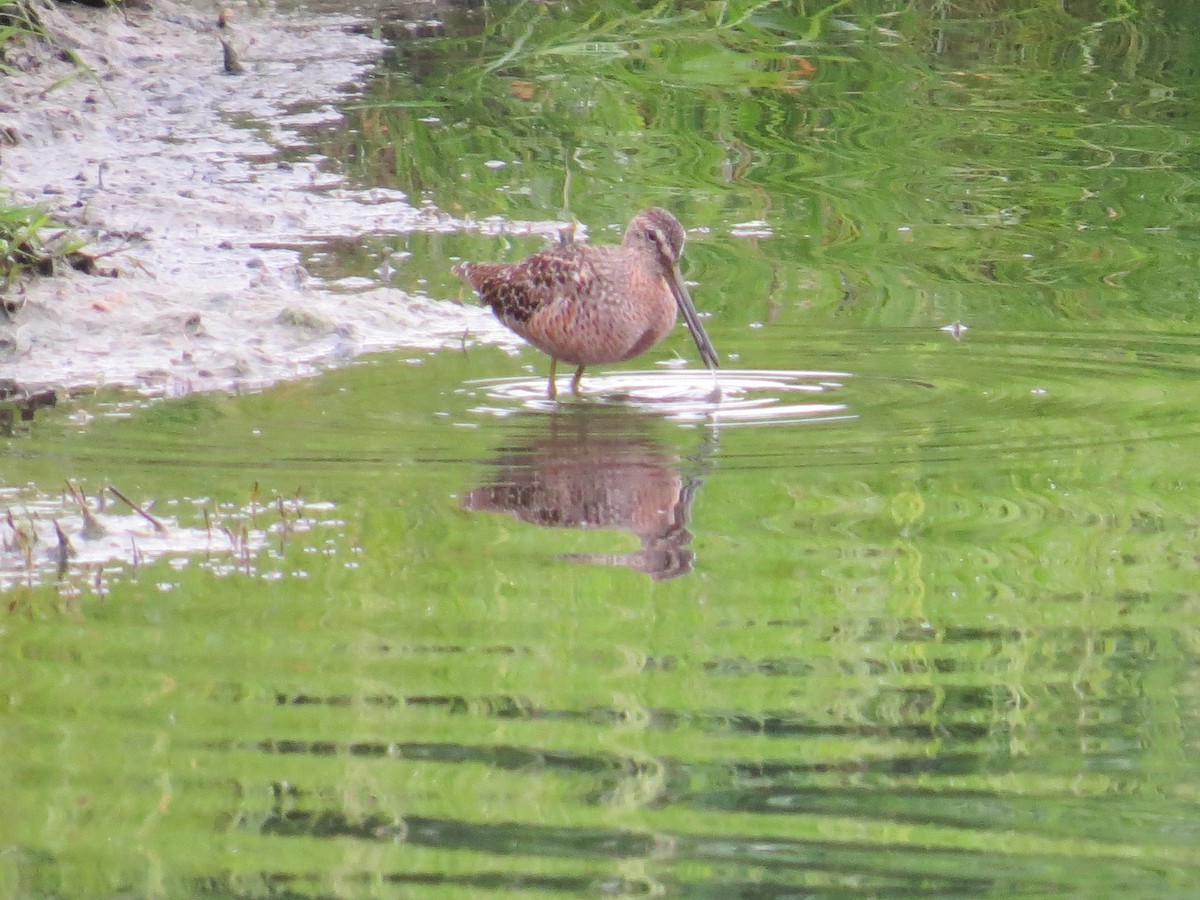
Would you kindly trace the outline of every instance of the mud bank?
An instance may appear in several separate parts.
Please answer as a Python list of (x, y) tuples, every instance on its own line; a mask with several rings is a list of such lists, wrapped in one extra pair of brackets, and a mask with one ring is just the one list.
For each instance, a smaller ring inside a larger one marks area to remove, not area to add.
[(415, 297), (386, 286), (337, 293), (308, 278), (293, 247), (328, 239), (465, 227), (434, 208), (411, 205), (399, 191), (351, 189), (321, 156), (297, 154), (297, 127), (336, 119), (382, 51), (383, 44), (352, 31), (352, 18), (236, 10), (245, 75), (225, 75), (214, 15), (159, 0), (148, 10), (48, 9), (48, 25), (61, 41), (73, 46), (93, 74), (79, 74), (47, 48), (31, 55), (22, 74), (0, 78), (0, 129), (16, 143), (0, 148), (0, 181), (17, 202), (42, 204), (80, 231), (116, 278), (70, 275), (34, 281), (23, 289), (24, 308), (0, 327), (0, 380), (29, 392), (118, 384), (160, 394), (243, 389), (312, 373), (367, 352), (399, 347), (459, 346), (465, 332), (486, 341), (511, 342), (489, 314), (476, 307)]

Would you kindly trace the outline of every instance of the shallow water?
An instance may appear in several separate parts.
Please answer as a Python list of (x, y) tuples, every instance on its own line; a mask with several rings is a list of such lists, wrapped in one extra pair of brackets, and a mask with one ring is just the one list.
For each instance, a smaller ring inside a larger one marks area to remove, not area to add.
[[(1189, 897), (1200, 874), (1197, 535), (1200, 343), (1188, 240), (1197, 194), (1186, 160), (1195, 147), (1195, 73), (1165, 64), (1181, 52), (1169, 27), (1138, 31), (1142, 56), (1115, 53), (1131, 27), (1113, 23), (1010, 64), (1008, 46), (960, 23), (962, 44), (897, 51), (848, 30), (859, 18), (805, 46), (817, 71), (790, 62), (781, 88), (761, 85), (778, 60), (741, 56), (751, 88), (696, 59), (730, 45), (672, 45), (633, 66), (566, 66), (557, 81), (530, 59), (509, 79), (531, 80), (560, 131), (507, 167), (485, 167), (496, 146), (523, 147), (523, 93), (439, 95), (436, 53), (488, 59), (469, 29), (401, 47), (361, 119), (314, 136), (364, 162), (390, 141), (401, 160), (373, 176), (479, 217), (561, 221), (561, 142), (577, 142), (574, 210), (599, 240), (640, 206), (669, 200), (692, 231), (685, 268), (724, 365), (715, 376), (698, 367), (683, 329), (641, 360), (585, 374), (582, 398), (549, 403), (539, 354), (474, 343), (361, 358), (321, 377), (260, 392), (153, 400), (102, 392), (9, 424), (1, 527), (4, 845), (0, 883), (11, 896), (216, 896)], [(469, 232), (382, 237), (356, 257), (335, 246), (307, 252), (315, 278), (367, 277), (384, 257), (400, 259), (393, 283), (442, 301), (459, 296), (447, 269), (452, 258), (518, 258), (538, 241)], [(403, 160), (420, 136), (412, 98), (439, 104), (451, 148)], [(665, 171), (656, 155), (668, 131), (697, 152), (695, 179)], [(927, 117), (930, 97), (938, 109), (997, 117), (971, 132)], [(64, 482), (82, 488), (104, 535), (94, 537)], [(1110, 52), (1090, 71), (1071, 55), (1090, 40)], [(1006, 214), (969, 207), (1004, 181)], [(714, 160), (717, 145), (747, 159), (739, 175)], [(568, 114), (584, 95), (609, 128)], [(668, 87), (638, 95), (646, 66)], [(1097, 174), (1097, 145), (1123, 162)], [(1069, 117), (1045, 82), (1079, 106)]]
[[(12, 444), (11, 479), (52, 487), (61, 475), (151, 499), (177, 546), (160, 559), (98, 565), (81, 554), (65, 576), (24, 588), (10, 552), (5, 633), (9, 796), (22, 815), (10, 822), (9, 883), (32, 893), (459, 894), (498, 892), (788, 895), (1185, 895), (1196, 868), (1195, 797), (1195, 480), (1187, 466), (1200, 426), (1188, 389), (1195, 377), (1197, 339), (1123, 339), (1113, 333), (950, 337), (907, 330), (802, 333), (781, 328), (758, 346), (780, 369), (722, 372), (722, 401), (679, 400), (688, 387), (711, 388), (703, 375), (636, 371), (585, 379), (588, 399), (552, 406), (496, 351), (368, 361), (320, 379), (242, 398), (205, 396), (129, 409), (86, 403), (94, 419), (45, 418)], [(783, 370), (802, 344), (805, 358), (846, 364), (842, 373)], [(153, 529), (130, 514), (135, 540), (149, 556)], [(1119, 384), (1099, 361), (1120, 347)], [(38, 508), (8, 499), (17, 519)]]

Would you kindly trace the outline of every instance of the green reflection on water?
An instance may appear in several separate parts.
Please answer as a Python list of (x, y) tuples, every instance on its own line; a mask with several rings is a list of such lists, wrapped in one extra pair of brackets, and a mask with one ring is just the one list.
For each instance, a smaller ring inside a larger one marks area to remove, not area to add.
[[(15, 893), (260, 893), (272, 886), (305, 893), (535, 891), (581, 893), (658, 885), (669, 892), (1038, 893), (1167, 893), (1195, 873), (1195, 724), (1195, 480), (1177, 462), (1197, 448), (1197, 420), (1181, 388), (1195, 378), (1195, 343), (1155, 343), (1161, 365), (1127, 366), (1120, 381), (1091, 368), (1105, 335), (1074, 334), (1072, 358), (1052, 341), (1040, 356), (1019, 337), (931, 345), (909, 332), (874, 333), (875, 367), (899, 377), (852, 376), (840, 393), (853, 418), (805, 425), (724, 429), (706, 450), (706, 433), (602, 402), (496, 419), (485, 388), (460, 391), (465, 374), (502, 373), (512, 361), (500, 353), (433, 355), (420, 367), (385, 358), (262, 395), (158, 403), (126, 420), (42, 418), (8, 463), (6, 480), (48, 483), (66, 465), (85, 476), (98, 468), (134, 497), (173, 496), (242, 500), (251, 487), (333, 503), (332, 522), (226, 573), (159, 562), (114, 577), (104, 593), (65, 597), (59, 585), (9, 591), (3, 647), (6, 793), (12, 806), (5, 871)], [(640, 545), (628, 532), (540, 527), (501, 512), (468, 512), (463, 498), (516, 464), (540, 465), (588, 426), (656, 472), (673, 464), (700, 479), (689, 519), (695, 572), (658, 583), (626, 565), (580, 564), (569, 557), (632, 553)], [(1044, 363), (1045, 397), (992, 380), (1021, 354)], [(864, 339), (840, 332), (804, 336), (820, 355), (866, 351)], [(1143, 431), (1116, 440), (1107, 432), (1144, 408)]]
[[(1197, 874), (1197, 523), (1194, 286), (1196, 32), (1177, 30), (1178, 6), (1107, 24), (953, 17), (764, 5), (742, 24), (729, 4), (622, 25), (584, 47), (578, 10), (529, 4), (462, 20), (466, 34), (406, 44), (347, 130), (319, 138), (363, 180), (396, 186), (456, 213), (538, 220), (570, 211), (598, 232), (650, 202), (669, 204), (695, 229), (686, 260), (718, 348), (759, 369), (840, 371), (841, 418), (755, 426), (676, 422), (608, 399), (548, 412), (497, 395), (494, 382), (537, 360), (485, 348), (362, 364), (257, 395), (161, 401), (116, 418), (105, 397), (37, 418), (11, 439), (0, 472), (15, 512), (71, 478), (93, 494), (110, 481), (182, 528), (204, 529), (203, 511), (259, 498), (268, 548), (243, 559), (222, 543), (138, 566), (114, 563), (96, 592), (89, 572), (7, 590), (0, 643), (0, 787), (6, 799), (0, 890), (14, 896), (641, 894), (692, 896), (1189, 896)], [(517, 257), (531, 247), (472, 233), (404, 236), (400, 283), (450, 297), (449, 257)], [(667, 530), (685, 570), (655, 581), (638, 569), (663, 520), (616, 518), (624, 485), (633, 511), (674, 509), (689, 483), (695, 494)], [(274, 496), (327, 505), (308, 532), (266, 531)], [(504, 485), (507, 511), (472, 510), (471, 491)], [(364, 252), (325, 261), (334, 270), (371, 272), (378, 258)], [(589, 468), (622, 473), (617, 485), (580, 481)], [(936, 329), (956, 318), (972, 325), (960, 341)], [(611, 527), (576, 529), (567, 506)]]
[[(777, 4), (745, 17), (718, 3), (693, 11), (632, 15), (618, 4), (546, 7), (531, 2), (454, 18), (447, 38), (405, 41), (348, 129), (324, 139), (326, 150), (370, 183), (390, 184), (458, 215), (538, 220), (576, 217), (595, 230), (623, 226), (632, 211), (654, 203), (672, 208), (687, 226), (711, 230), (692, 238), (689, 275), (703, 286), (700, 304), (727, 321), (845, 321), (909, 326), (968, 316), (989, 326), (1165, 316), (1191, 322), (1195, 293), (1189, 288), (1196, 207), (1196, 71), (1181, 61), (1197, 58), (1196, 35), (1177, 6), (1154, 7), (1141, 20), (1071, 20), (1065, 17), (884, 15), (889, 6), (787, 13)], [(496, 240), (461, 237), (428, 254), (417, 239), (406, 285), (427, 277), (435, 297), (455, 294), (443, 255), (497, 256)], [(511, 258), (529, 252), (537, 241), (499, 250)], [(414, 100), (437, 103), (436, 108), (403, 106)]]

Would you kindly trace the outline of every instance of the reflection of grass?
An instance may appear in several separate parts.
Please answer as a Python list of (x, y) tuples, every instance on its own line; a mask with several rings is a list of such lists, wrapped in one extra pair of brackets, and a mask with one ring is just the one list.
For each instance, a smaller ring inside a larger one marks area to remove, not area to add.
[[(578, 195), (596, 213), (612, 206), (612, 221), (625, 218), (630, 199), (602, 190), (595, 201), (588, 197), (597, 178), (610, 188), (624, 179), (616, 169), (633, 168), (652, 183), (638, 203), (676, 202), (673, 169), (682, 153), (690, 172), (713, 171), (730, 150), (689, 136), (680, 128), (680, 103), (724, 101), (729, 92), (752, 90), (770, 93), (799, 91), (813, 66), (784, 44), (785, 36), (752, 24), (750, 14), (764, 3), (737, 9), (731, 3), (680, 12), (661, 4), (648, 11), (630, 12), (620, 3), (611, 2), (579, 12), (523, 3), (486, 25), (482, 40), (441, 42), (435, 67), (420, 83), (408, 83), (400, 72), (380, 80), (380, 94), (363, 105), (357, 134), (386, 145), (366, 158), (373, 174), (416, 196), (437, 186), (440, 204), (451, 210), (484, 214), (513, 213), (523, 208), (569, 212)], [(525, 173), (556, 173), (513, 187), (514, 163)], [(487, 204), (455, 195), (482, 191), (490, 192)], [(577, 184), (563, 183), (561, 173), (577, 173)], [(341, 158), (361, 158), (361, 154), (336, 152)], [(483, 165), (492, 161), (510, 165), (508, 169)]]
[[(677, 9), (675, 4), (663, 2), (648, 10), (629, 10), (627, 3), (611, 2), (589, 5), (586, 20), (556, 19), (533, 11), (545, 8), (534, 4), (520, 4), (494, 27), (494, 36), (509, 44), (508, 50), (482, 68), (487, 73), (502, 71), (511, 66), (526, 68), (558, 64), (561, 59), (572, 59), (594, 65), (629, 59), (647, 61), (659, 57), (664, 41), (694, 48), (702, 44), (707, 51), (726, 49), (732, 54), (752, 50), (757, 56), (788, 34), (814, 35), (819, 29), (821, 19), (846, 2), (838, 2), (808, 16), (793, 11), (790, 15), (779, 3), (767, 2), (706, 4), (696, 9)], [(678, 71), (684, 83), (691, 83), (706, 70), (697, 68)], [(710, 70), (707, 74), (720, 76), (719, 70)]]
[[(670, 206), (690, 227), (708, 226), (688, 250), (688, 276), (704, 284), (719, 317), (749, 320), (824, 316), (900, 325), (967, 316), (1098, 317), (1158, 312), (1189, 317), (1193, 180), (1187, 163), (1197, 135), (1189, 97), (1198, 40), (1170, 4), (1106, 2), (1062, 8), (1057, 2), (802, 2), (657, 5), (639, 10), (625, 1), (583, 5), (523, 3), (489, 7), (466, 32), (404, 49), (423, 64), (383, 72), (347, 130), (330, 138), (327, 156), (357, 161), (363, 182), (390, 185), (464, 218), (581, 219), (593, 230), (624, 225), (633, 210), (652, 204)], [(737, 236), (733, 225), (751, 221), (767, 222), (770, 238)], [(445, 260), (429, 259), (431, 284), (445, 284)], [(843, 303), (847, 288), (861, 297), (857, 305)]]
[[(1030, 72), (1056, 67), (1063, 53), (1083, 50), (1097, 59), (1120, 58), (1120, 34), (1098, 34), (1099, 23), (1068, 17), (1040, 19), (1030, 14), (1048, 4), (1034, 0), (993, 11), (992, 4), (950, 8), (938, 3), (877, 4), (726, 2), (686, 10), (663, 2), (647, 10), (630, 10), (630, 4), (608, 0), (587, 6), (520, 3), (486, 22), (481, 37), (436, 41), (434, 59), (420, 81), (399, 72), (383, 78), (369, 106), (384, 113), (364, 116), (361, 133), (392, 145), (381, 152), (396, 186), (418, 195), (437, 187), (441, 206), (473, 211), (568, 210), (590, 181), (600, 180), (588, 209), (628, 208), (628, 195), (611, 202), (613, 186), (638, 182), (642, 201), (657, 202), (725, 193), (736, 184), (792, 190), (813, 173), (812, 153), (834, 133), (829, 120), (850, 97), (875, 97), (881, 105), (874, 118), (887, 122), (912, 103), (912, 90), (947, 93), (929, 67), (968, 51), (1005, 66), (1018, 51)], [(527, 176), (514, 185), (512, 171), (484, 170), (484, 161), (516, 162)], [(1098, 14), (1118, 13), (1126, 4), (1109, 2)], [(976, 129), (957, 121), (951, 127), (970, 136)], [(743, 214), (750, 219), (763, 211), (752, 202)], [(711, 179), (703, 188), (681, 182), (692, 178)], [(928, 125), (925, 121), (904, 127), (903, 136)], [(551, 182), (531, 176), (555, 172)]]

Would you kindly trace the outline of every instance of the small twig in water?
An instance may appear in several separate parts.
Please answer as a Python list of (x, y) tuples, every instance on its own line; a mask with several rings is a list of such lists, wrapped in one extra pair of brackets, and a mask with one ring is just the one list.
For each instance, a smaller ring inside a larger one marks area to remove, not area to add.
[(62, 529), (57, 520), (52, 520), (58, 541), (57, 556), (57, 569), (58, 577), (61, 578), (66, 574), (70, 560), (76, 553), (68, 537)]
[(85, 540), (92, 540), (104, 537), (107, 532), (105, 528), (95, 517), (88, 505), (83, 491), (71, 482), (67, 480), (66, 485), (68, 490), (80, 508), (83, 523), (80, 534)]
[(7, 523), (13, 532), (16, 549), (22, 554), (27, 575), (31, 578), (33, 567), (33, 548), (37, 541), (37, 535), (31, 521), (28, 529), (18, 526), (14, 519), (10, 507), (7, 511)]
[(280, 538), (280, 550), (283, 551), (291, 532), (291, 524), (289, 520), (282, 496), (277, 496), (276, 501), (277, 508), (280, 518), (281, 525)]
[(140, 506), (127, 497), (118, 489), (114, 485), (109, 484), (107, 489), (147, 521), (152, 524), (159, 534), (164, 535), (168, 533), (166, 527), (157, 519), (146, 511)]
[(251, 566), (249, 540), (249, 526), (243, 522), (240, 535), (241, 541), (241, 548), (240, 553), (242, 557), (246, 574), (250, 574)]
[(223, 36), (219, 36), (218, 39), (221, 45), (223, 52), (223, 68), (225, 73), (231, 75), (238, 75), (245, 74), (245, 69), (240, 60), (233, 43)]

